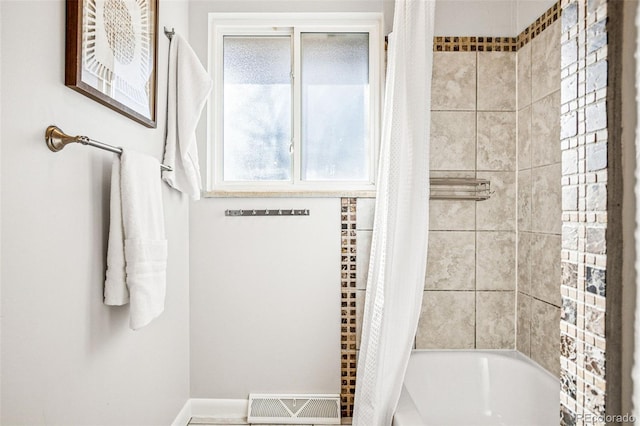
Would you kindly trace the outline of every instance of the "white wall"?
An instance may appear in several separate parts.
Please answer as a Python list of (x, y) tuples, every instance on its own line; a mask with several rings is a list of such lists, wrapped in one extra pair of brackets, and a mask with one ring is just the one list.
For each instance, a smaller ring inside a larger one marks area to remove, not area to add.
[[(249, 392), (326, 393), (340, 393), (340, 199), (336, 198), (209, 199), (191, 205), (191, 391), (193, 397), (245, 398)], [(329, 1), (296, 0), (292, 1), (245, 0), (223, 1), (193, 1), (190, 5), (190, 41), (203, 63), (207, 63), (207, 25), (209, 12), (382, 12), (389, 5), (380, 0), (369, 1), (355, 0)], [(224, 218), (224, 209), (279, 208), (310, 208), (310, 217), (278, 218)], [(198, 138), (201, 153), (206, 153), (206, 123), (201, 120)]]
[(516, 26), (516, 35), (520, 33), (525, 29), (552, 6), (556, 3), (556, 0), (516, 0), (516, 18), (515, 22)]
[(487, 36), (512, 37), (516, 36), (526, 28), (556, 2), (556, 0), (437, 0), (435, 12), (435, 26), (434, 31), (436, 36)]
[[(206, 199), (192, 206), (190, 243), (191, 247), (191, 393), (194, 398), (246, 398), (249, 393), (340, 393), (340, 199), (267, 199)], [(255, 208), (309, 208), (309, 217), (224, 217), (224, 209), (250, 209)]]
[(435, 11), (435, 20), (434, 35), (441, 36), (516, 36), (515, 17), (515, 11), (516, 5), (514, 0), (437, 0)]
[[(64, 86), (65, 0), (3, 0), (0, 4), (2, 16), (1, 101), (2, 261), (1, 274), (2, 290), (2, 425), (37, 424), (149, 425), (170, 424), (189, 396), (188, 201), (166, 188), (164, 192), (166, 227), (170, 245), (168, 270), (166, 310), (159, 319), (137, 333), (128, 330), (128, 307), (105, 307), (102, 301), (108, 222), (109, 180), (112, 154), (76, 144), (55, 155), (46, 148), (43, 135), (47, 125), (56, 124), (71, 134), (85, 134), (99, 140), (149, 153), (160, 159), (163, 153), (168, 40), (162, 35), (159, 40), (159, 128), (146, 128)], [(185, 0), (160, 0), (160, 28), (167, 24), (186, 34), (188, 26), (188, 6)]]

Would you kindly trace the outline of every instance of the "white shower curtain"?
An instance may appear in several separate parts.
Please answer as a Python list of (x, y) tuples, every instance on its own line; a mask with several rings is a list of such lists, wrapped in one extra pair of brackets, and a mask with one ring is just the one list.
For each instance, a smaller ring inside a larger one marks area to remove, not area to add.
[(389, 426), (398, 401), (414, 339), (421, 308), (426, 266), (428, 236), (430, 100), (434, 11), (435, 0), (396, 0), (393, 31), (389, 39), (388, 61), (374, 226), (360, 353), (358, 363), (353, 426)]

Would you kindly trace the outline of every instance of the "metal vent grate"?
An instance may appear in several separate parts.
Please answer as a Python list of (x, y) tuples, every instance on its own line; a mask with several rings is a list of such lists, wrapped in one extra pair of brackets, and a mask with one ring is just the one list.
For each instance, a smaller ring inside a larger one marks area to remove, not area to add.
[(249, 394), (248, 423), (279, 424), (340, 424), (340, 400), (339, 395), (325, 395), (263, 394)]

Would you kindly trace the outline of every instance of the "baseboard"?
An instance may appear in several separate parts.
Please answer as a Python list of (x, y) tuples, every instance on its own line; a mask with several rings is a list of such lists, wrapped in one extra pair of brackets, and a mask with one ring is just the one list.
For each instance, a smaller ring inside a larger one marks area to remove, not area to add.
[(246, 419), (248, 407), (248, 399), (215, 399), (193, 398), (188, 400), (185, 404), (174, 420), (171, 426), (186, 426), (192, 417), (203, 418)]
[(174, 420), (171, 424), (171, 426), (187, 426), (192, 416), (191, 413), (191, 400), (187, 400), (182, 408)]

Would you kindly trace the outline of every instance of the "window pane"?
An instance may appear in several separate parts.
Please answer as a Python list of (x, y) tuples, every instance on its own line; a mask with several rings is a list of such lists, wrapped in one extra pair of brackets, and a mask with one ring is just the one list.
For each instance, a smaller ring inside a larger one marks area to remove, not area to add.
[(369, 79), (368, 34), (352, 33), (303, 33), (302, 38), (302, 84), (301, 88), (302, 102), (301, 108), (302, 118), (302, 179), (313, 181), (369, 181)]
[(258, 181), (262, 180), (287, 181), (291, 179), (291, 113), (292, 103), (290, 74), (291, 70), (291, 45), (289, 36), (273, 37), (224, 36), (224, 79), (223, 108), (224, 113), (223, 173), (225, 181)]

